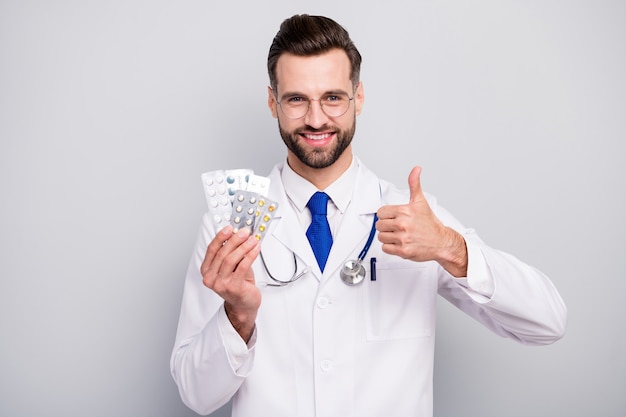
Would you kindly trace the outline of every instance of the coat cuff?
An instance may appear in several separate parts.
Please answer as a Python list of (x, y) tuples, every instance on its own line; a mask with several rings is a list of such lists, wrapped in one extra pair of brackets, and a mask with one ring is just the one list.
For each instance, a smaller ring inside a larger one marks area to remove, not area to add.
[(490, 272), (489, 268), (480, 247), (466, 242), (468, 260), (467, 277), (463, 278), (457, 278), (455, 281), (464, 288), (467, 293), (477, 302), (482, 303), (488, 302), (493, 296), (495, 289), (494, 279)]
[(231, 323), (225, 311), (223, 303), (219, 310), (217, 319), (219, 331), (229, 362), (234, 373), (240, 376), (247, 376), (252, 369), (254, 360), (254, 349), (256, 345), (257, 335), (256, 325), (252, 335), (247, 345), (243, 340)]

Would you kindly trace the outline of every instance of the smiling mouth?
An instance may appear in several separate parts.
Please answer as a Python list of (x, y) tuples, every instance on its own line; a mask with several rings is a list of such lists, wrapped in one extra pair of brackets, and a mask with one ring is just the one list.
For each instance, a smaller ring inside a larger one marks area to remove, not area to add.
[(315, 141), (324, 140), (329, 138), (334, 134), (332, 133), (327, 133), (313, 134), (307, 133), (309, 134), (302, 133), (301, 135), (306, 139)]

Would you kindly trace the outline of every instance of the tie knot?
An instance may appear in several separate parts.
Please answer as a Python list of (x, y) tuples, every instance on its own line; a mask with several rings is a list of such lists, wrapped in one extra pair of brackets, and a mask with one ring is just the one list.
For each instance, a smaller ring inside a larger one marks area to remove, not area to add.
[(326, 193), (322, 192), (315, 192), (312, 196), (307, 204), (307, 208), (308, 207), (312, 215), (327, 215), (327, 205), (329, 197)]

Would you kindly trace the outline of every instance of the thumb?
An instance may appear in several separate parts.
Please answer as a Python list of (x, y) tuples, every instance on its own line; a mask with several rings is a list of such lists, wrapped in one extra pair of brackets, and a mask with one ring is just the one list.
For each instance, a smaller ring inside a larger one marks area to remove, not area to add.
[(414, 167), (409, 175), (408, 182), (409, 184), (410, 198), (409, 202), (412, 203), (424, 199), (422, 190), (420, 177), (421, 173), (421, 167), (417, 166)]

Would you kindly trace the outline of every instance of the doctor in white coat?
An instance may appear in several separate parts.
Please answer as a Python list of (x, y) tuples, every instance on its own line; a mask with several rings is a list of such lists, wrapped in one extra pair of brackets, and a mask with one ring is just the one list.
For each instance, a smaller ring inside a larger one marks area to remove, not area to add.
[[(409, 190), (400, 191), (371, 172), (352, 153), (351, 143), (365, 96), (359, 77), (361, 57), (344, 29), (328, 17), (298, 15), (284, 21), (271, 46), (268, 61), (269, 77), (268, 104), (287, 149), (287, 158), (270, 173), (271, 185), (268, 197), (280, 205), (262, 244), (244, 230), (234, 233), (230, 226), (217, 231), (205, 215), (187, 275), (178, 330), (171, 360), (171, 370), (184, 403), (200, 414), (209, 414), (233, 398), (233, 416), (316, 417), (432, 416), (432, 386), (435, 331), (435, 304), (437, 293), (498, 334), (532, 346), (551, 343), (564, 336), (566, 307), (551, 282), (541, 272), (507, 254), (489, 247), (470, 229), (466, 228), (421, 189), (420, 168), (413, 169), (408, 178)], [(327, 219), (333, 242), (327, 260), (318, 262), (306, 233), (313, 217), (306, 205), (313, 194), (323, 191), (328, 196)], [(368, 249), (363, 259), (365, 279), (348, 286), (339, 275), (346, 262)]]

